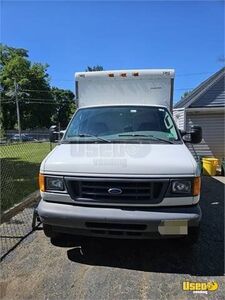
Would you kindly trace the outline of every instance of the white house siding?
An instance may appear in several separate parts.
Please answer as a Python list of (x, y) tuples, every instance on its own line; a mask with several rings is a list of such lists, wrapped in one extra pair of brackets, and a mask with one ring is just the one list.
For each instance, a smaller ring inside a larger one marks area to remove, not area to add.
[(173, 109), (173, 117), (176, 124), (179, 130), (180, 129), (185, 130), (185, 110), (184, 108), (180, 108), (178, 109)]
[(198, 125), (202, 127), (203, 135), (203, 139), (201, 143), (193, 146), (195, 150), (199, 156), (213, 156), (217, 158), (222, 159), (225, 155), (225, 144), (224, 133), (225, 121), (224, 123), (225, 117), (224, 112), (212, 113), (194, 113), (190, 111), (186, 113), (186, 121), (187, 131), (191, 125)]

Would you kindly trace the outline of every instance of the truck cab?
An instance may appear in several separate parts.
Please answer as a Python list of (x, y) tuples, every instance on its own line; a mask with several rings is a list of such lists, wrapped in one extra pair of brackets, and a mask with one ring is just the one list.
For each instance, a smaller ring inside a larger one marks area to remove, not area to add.
[[(45, 234), (50, 237), (63, 233), (114, 238), (183, 238), (187, 241), (193, 243), (197, 241), (201, 216), (201, 210), (199, 205), (201, 180), (199, 166), (186, 146), (186, 141), (197, 143), (201, 141), (201, 129), (197, 127), (192, 128), (191, 132), (180, 132), (176, 126), (171, 113), (172, 106), (174, 70), (126, 70), (76, 73), (76, 92), (78, 108), (70, 122), (60, 142), (44, 160), (41, 165), (39, 178), (41, 195), (42, 199), (38, 207), (38, 213), (43, 224)], [(53, 142), (55, 132), (51, 132), (51, 139)]]

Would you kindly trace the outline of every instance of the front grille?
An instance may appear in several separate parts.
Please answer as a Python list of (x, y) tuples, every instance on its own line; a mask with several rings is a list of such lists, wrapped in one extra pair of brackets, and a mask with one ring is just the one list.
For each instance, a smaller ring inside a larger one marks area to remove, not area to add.
[[(126, 205), (126, 206), (130, 204), (134, 205), (149, 204), (153, 204), (160, 203), (162, 200), (168, 187), (169, 181), (168, 179), (121, 179), (91, 178), (90, 179), (84, 178), (67, 177), (65, 178), (68, 191), (72, 199), (73, 199), (78, 203), (86, 204)], [(110, 194), (109, 189), (117, 189), (121, 190), (121, 194)]]
[(145, 230), (147, 227), (147, 225), (143, 224), (129, 224), (111, 223), (103, 223), (91, 222), (87, 222), (85, 223), (86, 227), (91, 228), (108, 229), (112, 230), (116, 229), (123, 230)]
[(90, 230), (90, 233), (92, 233), (96, 235), (106, 235), (107, 237), (112, 236), (118, 237), (122, 236), (135, 237), (135, 238), (143, 235), (143, 232), (142, 232), (122, 231), (102, 230)]

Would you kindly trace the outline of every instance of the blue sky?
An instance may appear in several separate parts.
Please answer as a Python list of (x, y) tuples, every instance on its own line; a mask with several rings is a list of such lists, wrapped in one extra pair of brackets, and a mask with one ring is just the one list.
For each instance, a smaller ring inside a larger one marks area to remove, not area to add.
[(21, 47), (29, 50), (30, 59), (35, 62), (49, 63), (49, 73), (51, 77), (51, 84), (58, 87), (74, 90), (74, 72), (84, 70), (88, 66), (99, 64), (106, 69), (161, 68), (175, 68), (176, 72), (175, 87), (175, 102), (184, 91), (194, 87), (224, 65), (218, 59), (224, 56), (224, 2), (220, 1), (126, 1), (103, 1), (99, 2), (91, 1), (11, 1), (7, 0), (1, 3), (2, 42), (13, 47)]

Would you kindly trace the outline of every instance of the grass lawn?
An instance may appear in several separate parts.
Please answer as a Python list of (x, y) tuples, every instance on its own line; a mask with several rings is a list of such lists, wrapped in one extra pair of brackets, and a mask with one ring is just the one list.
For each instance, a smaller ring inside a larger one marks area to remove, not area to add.
[(25, 197), (31, 193), (38, 189), (38, 176), (40, 164), (43, 159), (48, 153), (50, 150), (50, 146), (48, 142), (44, 142), (40, 143), (36, 142), (27, 142), (25, 143), (14, 144), (6, 145), (0, 145), (1, 167), (1, 210), (3, 211), (14, 205), (14, 204), (19, 202)]

